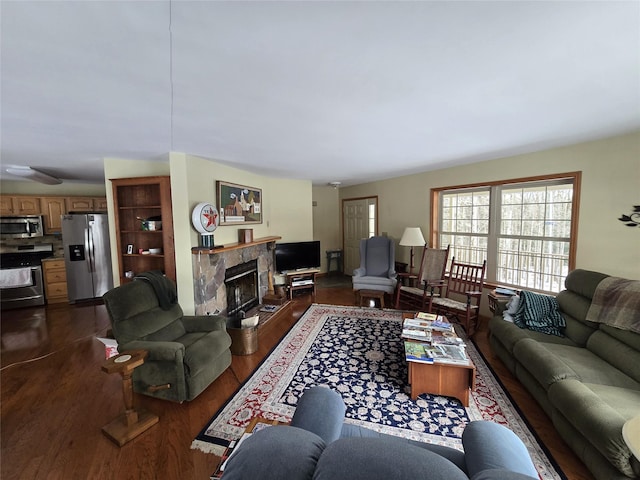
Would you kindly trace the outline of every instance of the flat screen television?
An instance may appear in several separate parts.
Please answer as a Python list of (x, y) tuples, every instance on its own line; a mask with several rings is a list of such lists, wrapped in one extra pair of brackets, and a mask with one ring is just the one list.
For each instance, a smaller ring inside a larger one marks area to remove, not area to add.
[(276, 243), (275, 254), (275, 267), (278, 272), (284, 272), (307, 269), (319, 268), (321, 264), (320, 247), (320, 241), (307, 241), (305, 242)]

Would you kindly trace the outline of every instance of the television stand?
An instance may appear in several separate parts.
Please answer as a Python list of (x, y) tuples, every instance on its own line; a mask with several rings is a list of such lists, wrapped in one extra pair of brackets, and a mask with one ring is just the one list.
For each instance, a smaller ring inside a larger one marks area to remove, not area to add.
[(289, 299), (293, 299), (293, 292), (299, 290), (312, 290), (314, 297), (316, 293), (316, 274), (321, 271), (318, 269), (304, 269), (302, 270), (290, 271), (286, 273), (286, 285)]

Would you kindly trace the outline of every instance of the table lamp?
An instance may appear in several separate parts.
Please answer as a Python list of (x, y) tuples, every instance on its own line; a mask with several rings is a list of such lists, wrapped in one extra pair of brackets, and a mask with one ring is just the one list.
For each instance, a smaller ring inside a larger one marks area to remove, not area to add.
[(424, 247), (426, 243), (423, 235), (419, 227), (406, 227), (399, 243), (402, 246), (410, 246), (410, 266), (409, 273), (413, 274), (413, 266), (414, 252), (413, 248), (416, 246), (420, 246)]

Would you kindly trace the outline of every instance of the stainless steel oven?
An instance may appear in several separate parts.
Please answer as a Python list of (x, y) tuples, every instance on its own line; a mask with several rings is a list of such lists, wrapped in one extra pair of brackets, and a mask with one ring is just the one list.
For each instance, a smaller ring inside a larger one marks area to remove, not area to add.
[(26, 215), (24, 216), (4, 216), (0, 217), (0, 237), (5, 238), (26, 238), (43, 237), (43, 217), (40, 215)]
[(0, 256), (0, 309), (5, 310), (22, 307), (45, 305), (45, 299), (44, 284), (41, 263), (41, 259), (48, 257), (53, 254), (52, 244), (33, 245), (19, 246), (5, 249)]

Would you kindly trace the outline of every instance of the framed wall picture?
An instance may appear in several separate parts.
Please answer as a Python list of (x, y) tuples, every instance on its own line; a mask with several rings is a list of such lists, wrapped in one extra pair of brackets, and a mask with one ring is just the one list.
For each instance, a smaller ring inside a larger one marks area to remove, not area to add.
[(127, 248), (126, 253), (129, 254), (133, 254), (133, 248), (134, 248), (133, 244), (127, 244)]
[(220, 225), (228, 225), (251, 224), (262, 223), (262, 191), (261, 189), (220, 181), (216, 181), (217, 202), (220, 218)]

